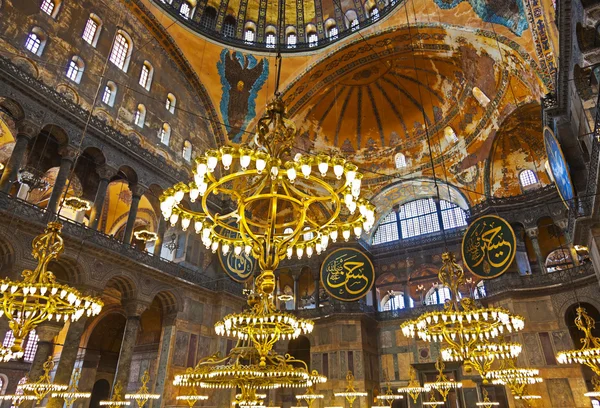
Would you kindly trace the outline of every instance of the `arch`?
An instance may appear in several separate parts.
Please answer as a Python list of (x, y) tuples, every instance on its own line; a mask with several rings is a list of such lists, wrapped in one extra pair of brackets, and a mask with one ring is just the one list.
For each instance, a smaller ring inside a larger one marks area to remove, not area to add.
[(327, 37), (331, 40), (337, 39), (339, 31), (335, 20), (336, 19), (330, 18), (326, 20), (324, 24)]
[(232, 15), (227, 15), (224, 19), (222, 29), (222, 33), (224, 37), (227, 37), (234, 38), (236, 34), (237, 21), (236, 20)]
[(136, 297), (137, 288), (133, 279), (127, 276), (120, 274), (118, 272), (109, 277), (109, 278), (104, 285), (105, 289), (112, 289), (118, 292), (122, 300), (128, 299), (132, 299)]
[(6, 112), (15, 123), (12, 124), (13, 129), (10, 131), (16, 131), (16, 123), (20, 121), (25, 118), (25, 112), (21, 104), (15, 100), (10, 98), (4, 97), (0, 97), (0, 111)]
[(350, 9), (345, 12), (344, 19), (345, 24), (347, 29), (352, 29), (350, 30), (354, 31), (359, 28), (359, 23), (358, 16), (357, 12), (353, 9)]
[(159, 131), (159, 135), (158, 136), (160, 140), (160, 142), (164, 145), (169, 146), (170, 139), (171, 133), (171, 127), (167, 122), (163, 123)]
[(407, 167), (407, 163), (406, 158), (404, 154), (400, 152), (398, 152), (394, 157), (394, 162), (396, 169), (406, 168)]
[(55, 276), (58, 282), (70, 284), (78, 284), (83, 281), (82, 274), (84, 269), (82, 265), (74, 259), (64, 255), (56, 260), (49, 263), (48, 268)]
[(447, 126), (444, 130), (444, 136), (446, 140), (446, 143), (451, 144), (458, 142), (459, 140), (454, 130), (451, 126)]
[(177, 99), (173, 93), (168, 93), (165, 103), (165, 109), (174, 115), (176, 106), (177, 100)]
[(2, 395), (6, 394), (7, 388), (9, 381), (7, 375), (3, 374), (0, 373), (0, 395)]
[(26, 39), (25, 48), (30, 52), (37, 56), (41, 56), (43, 52), (48, 39), (48, 37), (44, 31), (39, 27), (33, 27), (30, 31)]
[[(295, 339), (288, 341), (288, 353), (296, 359), (302, 361), (306, 364), (306, 368), (310, 370), (311, 364), (311, 345), (310, 341), (307, 336), (300, 335)], [(297, 363), (293, 363), (293, 365), (301, 365)]]
[(213, 31), (215, 30), (216, 23), (217, 17), (217, 10), (213, 7), (207, 6), (204, 10), (200, 19), (200, 26), (205, 29)]
[(142, 65), (138, 84), (148, 91), (150, 91), (151, 86), (154, 72), (154, 68), (150, 62), (146, 60)]
[(253, 21), (249, 21), (245, 23), (244, 30), (243, 38), (246, 43), (250, 44), (254, 43), (256, 35), (256, 25)]
[(82, 34), (82, 38), (89, 44), (94, 47), (96, 47), (101, 32), (102, 26), (102, 21), (98, 15), (91, 13), (88, 18)]
[(0, 274), (5, 274), (1, 276), (5, 276), (10, 273), (14, 264), (15, 264), (16, 256), (14, 247), (10, 239), (2, 234), (0, 237)]
[(296, 27), (292, 26), (287, 26), (285, 33), (286, 43), (287, 48), (295, 48), (297, 44), (297, 36)]
[(310, 23), (306, 25), (305, 33), (306, 37), (306, 38), (307, 43), (308, 41), (309, 47), (314, 47), (318, 45), (318, 40), (317, 29), (315, 25), (311, 23)]
[(115, 102), (117, 91), (117, 86), (114, 82), (109, 80), (106, 84), (102, 95), (102, 102), (107, 105), (111, 107), (113, 107)]
[(123, 178), (128, 181), (129, 184), (137, 184), (138, 180), (138, 176), (136, 171), (131, 167), (127, 165), (123, 165), (119, 167), (117, 175), (118, 177)]
[(519, 179), (521, 187), (524, 191), (528, 190), (535, 187), (539, 186), (538, 179), (533, 171), (529, 169), (524, 169), (526, 170), (522, 170), (519, 174)]
[(82, 58), (76, 55), (71, 58), (67, 67), (66, 74), (67, 78), (76, 83), (79, 84), (81, 80), (83, 73), (85, 69), (85, 64)]
[(182, 152), (182, 156), (187, 162), (191, 161), (192, 153), (192, 145), (190, 141), (189, 140), (185, 140), (183, 144)]
[(158, 292), (154, 295), (153, 300), (159, 305), (164, 316), (174, 313), (183, 312), (183, 307), (184, 301), (179, 290), (170, 289), (168, 290), (162, 290)]
[(407, 308), (414, 308), (414, 301), (412, 297), (408, 296), (409, 301), (409, 305), (406, 305), (405, 302), (404, 292), (402, 291), (389, 290), (383, 297), (380, 302), (380, 311), (388, 311), (399, 310)]
[(186, 20), (188, 20), (192, 18), (195, 10), (195, 5), (185, 0), (181, 3), (179, 10), (179, 15)]
[(101, 400), (108, 400), (110, 396), (110, 385), (107, 379), (98, 379), (94, 384), (91, 393), (89, 405), (89, 408), (99, 408), (100, 406), (99, 404)]
[(472, 93), (475, 98), (482, 107), (486, 107), (490, 102), (490, 100), (488, 96), (478, 87), (473, 87), (472, 89)]
[(61, 3), (60, 2), (56, 2), (53, 0), (42, 0), (42, 1), (40, 5), (40, 10), (48, 15), (53, 18), (56, 19)]
[(142, 104), (138, 104), (134, 117), (134, 124), (140, 128), (144, 128), (146, 113), (146, 109), (144, 105)]
[(120, 28), (115, 35), (109, 59), (113, 64), (123, 71), (127, 72), (129, 65), (133, 48), (133, 42), (130, 35)]

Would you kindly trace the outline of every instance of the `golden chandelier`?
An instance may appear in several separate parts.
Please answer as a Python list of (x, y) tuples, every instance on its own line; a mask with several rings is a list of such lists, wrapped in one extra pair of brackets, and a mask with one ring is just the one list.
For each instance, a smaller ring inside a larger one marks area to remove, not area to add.
[(43, 373), (36, 382), (30, 382), (29, 380), (21, 384), (17, 384), (17, 390), (21, 390), (25, 393), (33, 394), (40, 403), (50, 392), (64, 391), (68, 389), (68, 385), (60, 384), (54, 384), (51, 379), (50, 374), (54, 366), (53, 357), (51, 354), (43, 365)]
[(296, 399), (305, 401), (307, 404), (309, 408), (313, 406), (312, 405), (316, 400), (325, 398), (323, 394), (319, 394), (314, 391), (313, 386), (308, 386), (305, 394), (296, 395)]
[(476, 344), (472, 350), (469, 359), (463, 360), (464, 353), (460, 353), (451, 348), (445, 348), (441, 350), (442, 359), (445, 361), (456, 361), (454, 362), (464, 361), (464, 364), (471, 367), (477, 371), (482, 378), (485, 385), (488, 381), (487, 374), (495, 360), (502, 360), (511, 358), (515, 358), (522, 352), (522, 345), (518, 343), (512, 343), (502, 342), (494, 343), (491, 342), (487, 343)]
[(544, 380), (539, 375), (539, 370), (532, 368), (516, 368), (516, 358), (512, 358), (503, 361), (499, 370), (492, 370), (487, 373), (487, 379), (491, 381), (493, 385), (505, 385), (510, 389), (515, 398), (527, 395), (527, 386), (542, 382)]
[(14, 343), (10, 350), (16, 356), (22, 356), (22, 343), (31, 330), (35, 329), (40, 323), (54, 319), (58, 322), (77, 321), (82, 315), (93, 316), (98, 315), (104, 304), (100, 299), (82, 295), (78, 290), (67, 285), (57, 283), (54, 274), (48, 270), (49, 263), (57, 259), (64, 250), (63, 240), (60, 235), (62, 224), (55, 222), (49, 222), (43, 233), (34, 238), (32, 244), (32, 255), (38, 263), (35, 270), (23, 270), (21, 281), (13, 281), (7, 278), (0, 280), (0, 292), (2, 296), (2, 306), (0, 310), (0, 315), (6, 316), (14, 336)]
[(355, 377), (351, 371), (348, 371), (346, 376), (347, 386), (345, 392), (335, 392), (334, 395), (336, 397), (342, 397), (346, 399), (351, 407), (353, 406), (355, 400), (359, 397), (364, 397), (369, 394), (365, 392), (356, 391), (354, 384)]
[(422, 387), (420, 383), (417, 379), (416, 370), (411, 365), (410, 372), (410, 381), (407, 385), (403, 387), (399, 387), (397, 391), (401, 393), (406, 393), (412, 398), (414, 403), (416, 404), (419, 397), (421, 393), (426, 391), (424, 387)]
[(482, 388), (483, 400), (484, 401), (477, 402), (476, 405), (477, 407), (490, 408), (494, 407), (495, 406), (499, 406), (500, 404), (499, 402), (490, 400), (489, 397), (487, 390), (484, 388)]
[(435, 382), (428, 382), (424, 383), (424, 387), (426, 391), (438, 390), (444, 401), (446, 401), (449, 393), (452, 389), (462, 388), (463, 383), (459, 381), (449, 380), (444, 373), (445, 365), (442, 359), (438, 358), (436, 362), (435, 366), (438, 371), (438, 374)]
[(598, 376), (600, 376), (600, 339), (593, 335), (592, 331), (595, 327), (595, 321), (586, 313), (585, 308), (580, 306), (576, 309), (577, 315), (574, 321), (577, 328), (584, 332), (585, 336), (581, 339), (582, 345), (581, 349), (561, 351), (556, 356), (558, 363), (565, 364), (572, 364), (577, 363), (587, 365)]
[(116, 408), (126, 406), (130, 406), (131, 402), (123, 399), (121, 394), (122, 392), (122, 386), (119, 380), (114, 386), (112, 396), (110, 400), (101, 400), (99, 403), (100, 406), (107, 406), (111, 408)]
[[(407, 337), (414, 337), (427, 342), (447, 342), (446, 356), (451, 356), (451, 360), (458, 360), (476, 362), (477, 349), (486, 350), (481, 346), (502, 335), (506, 332), (511, 333), (523, 329), (525, 319), (502, 308), (496, 307), (478, 307), (471, 298), (458, 299), (459, 287), (465, 283), (464, 271), (456, 262), (454, 254), (445, 251), (442, 255), (443, 264), (438, 274), (439, 282), (450, 289), (450, 299), (444, 304), (444, 310), (427, 312), (420, 315), (417, 319), (404, 322), (401, 326), (403, 334)], [(487, 365), (496, 357), (495, 353), (486, 353)]]
[(70, 386), (65, 390), (61, 392), (53, 392), (52, 395), (53, 398), (62, 398), (64, 401), (67, 408), (70, 408), (77, 399), (87, 399), (91, 397), (91, 392), (83, 392), (79, 391), (77, 386), (81, 376), (81, 369), (79, 368), (74, 371), (71, 381)]
[(177, 402), (178, 401), (183, 401), (187, 403), (189, 407), (190, 408), (191, 408), (197, 403), (195, 402), (207, 400), (209, 397), (205, 395), (199, 395), (197, 392), (195, 387), (190, 387), (190, 393), (189, 393), (185, 395), (180, 395), (176, 397)]
[(148, 389), (147, 384), (149, 382), (150, 378), (148, 370), (146, 370), (140, 379), (142, 384), (139, 390), (134, 393), (130, 393), (125, 395), (125, 400), (130, 400), (132, 399), (136, 401), (139, 408), (142, 408), (149, 399), (155, 400), (160, 398), (160, 394), (156, 394), (150, 393)]

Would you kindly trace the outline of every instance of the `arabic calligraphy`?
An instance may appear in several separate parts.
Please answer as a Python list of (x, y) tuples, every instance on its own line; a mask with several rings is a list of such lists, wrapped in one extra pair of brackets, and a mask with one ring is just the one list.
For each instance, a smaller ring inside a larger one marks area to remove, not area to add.
[(331, 253), (323, 263), (321, 270), (321, 278), (324, 287), (329, 294), (338, 299), (346, 301), (353, 301), (359, 299), (368, 293), (374, 281), (374, 269), (370, 260), (366, 255), (359, 251), (351, 248), (342, 248)]
[(476, 275), (483, 278), (492, 278), (498, 276), (506, 271), (510, 266), (514, 258), (516, 251), (516, 238), (510, 225), (502, 218), (495, 216), (483, 216), (473, 222), (463, 237), (462, 249), (463, 253), (463, 259), (468, 269)]
[[(238, 282), (243, 282), (250, 278), (254, 273), (257, 267), (256, 259), (251, 255), (247, 255), (243, 250), (239, 255), (235, 255), (234, 251), (230, 251), (224, 256), (220, 250), (219, 252), (219, 260), (222, 267), (229, 277)], [(233, 237), (235, 236), (227, 231), (223, 231), (224, 235), (228, 235)]]

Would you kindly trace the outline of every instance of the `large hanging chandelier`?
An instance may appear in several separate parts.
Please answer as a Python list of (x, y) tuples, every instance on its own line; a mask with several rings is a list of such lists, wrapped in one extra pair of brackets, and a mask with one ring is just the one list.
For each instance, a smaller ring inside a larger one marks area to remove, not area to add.
[(393, 392), (389, 383), (388, 381), (387, 386), (387, 390), (385, 394), (378, 395), (376, 398), (379, 401), (385, 401), (389, 406), (391, 408), (395, 400), (404, 399), (403, 395), (395, 394)]
[(354, 386), (354, 381), (355, 379), (353, 373), (349, 370), (346, 376), (347, 387), (345, 391), (341, 392), (335, 392), (334, 395), (336, 397), (341, 397), (345, 398), (348, 402), (351, 408), (352, 408), (355, 400), (360, 397), (365, 397), (369, 394), (366, 392), (357, 391)]
[(486, 389), (482, 387), (483, 401), (477, 402), (476, 405), (478, 407), (488, 408), (492, 408), (500, 405), (500, 403), (496, 401), (492, 401), (489, 399), (489, 395)]
[(123, 399), (122, 394), (122, 390), (123, 388), (119, 380), (113, 387), (113, 392), (112, 396), (110, 400), (103, 400), (99, 401), (99, 406), (106, 406), (110, 408), (118, 408), (131, 405), (131, 401)]
[[(442, 255), (443, 264), (438, 274), (439, 282), (450, 289), (450, 299), (446, 302), (442, 311), (433, 311), (424, 313), (414, 320), (404, 322), (401, 326), (403, 334), (408, 337), (416, 337), (420, 340), (428, 342), (445, 342), (451, 350), (452, 359), (468, 361), (472, 358), (476, 361), (475, 354), (478, 346), (506, 333), (510, 333), (520, 330), (524, 327), (524, 319), (503, 308), (495, 307), (478, 307), (471, 298), (458, 299), (459, 287), (465, 283), (464, 271), (456, 262), (454, 254), (445, 251)], [(493, 361), (494, 353), (488, 353), (485, 358)], [(450, 355), (448, 350), (445, 355)]]
[(510, 389), (515, 398), (527, 395), (527, 386), (542, 382), (543, 380), (539, 375), (539, 370), (532, 368), (516, 368), (516, 358), (503, 360), (500, 369), (492, 370), (487, 373), (487, 379), (491, 381), (493, 385), (505, 385)]
[(579, 330), (583, 331), (585, 336), (581, 339), (582, 347), (578, 349), (562, 351), (558, 352), (556, 357), (559, 364), (573, 364), (575, 363), (587, 365), (597, 376), (600, 376), (600, 339), (592, 334), (592, 331), (595, 327), (595, 320), (589, 316), (583, 307), (579, 306), (576, 310), (577, 314), (574, 321), (575, 325)]
[(176, 397), (176, 400), (179, 401), (185, 402), (188, 404), (189, 408), (191, 408), (199, 401), (203, 401), (208, 400), (209, 397), (205, 395), (199, 395), (197, 392), (195, 387), (190, 387), (190, 392), (184, 395), (180, 395)]
[(424, 383), (424, 387), (426, 391), (438, 390), (443, 399), (443, 401), (447, 401), (447, 397), (451, 390), (462, 388), (462, 382), (458, 381), (451, 380), (444, 374), (445, 365), (442, 359), (438, 358), (436, 362), (435, 366), (438, 371), (435, 382), (428, 382)]
[(311, 408), (313, 403), (317, 400), (325, 398), (323, 394), (316, 393), (313, 388), (313, 386), (308, 386), (305, 394), (296, 395), (296, 399), (301, 400), (306, 402), (309, 408)]
[(43, 365), (43, 373), (37, 381), (33, 382), (29, 380), (21, 384), (17, 384), (17, 390), (21, 390), (25, 393), (33, 394), (36, 398), (38, 402), (41, 402), (49, 393), (63, 391), (67, 390), (68, 385), (62, 384), (54, 384), (51, 379), (50, 374), (54, 366), (53, 356), (49, 356), (48, 360)]
[(466, 366), (469, 366), (476, 370), (482, 378), (484, 384), (488, 383), (487, 374), (495, 360), (502, 360), (511, 358), (515, 358), (522, 352), (522, 345), (518, 343), (503, 342), (493, 343), (486, 343), (476, 344), (472, 350), (470, 356), (467, 360), (463, 360), (463, 354), (452, 348), (445, 348), (441, 350), (442, 359), (445, 361), (452, 361), (456, 362), (463, 361)]
[(0, 292), (2, 296), (2, 306), (0, 310), (0, 315), (6, 316), (14, 336), (14, 343), (11, 348), (12, 353), (22, 353), (22, 343), (31, 330), (35, 329), (42, 322), (52, 320), (59, 322), (76, 321), (83, 315), (94, 316), (98, 314), (103, 306), (103, 302), (99, 299), (83, 295), (76, 289), (64, 284), (57, 283), (54, 274), (47, 269), (50, 262), (57, 259), (64, 249), (63, 239), (60, 235), (62, 224), (58, 222), (49, 222), (43, 233), (34, 238), (32, 244), (32, 255), (38, 263), (35, 270), (23, 270), (22, 275), (22, 280), (14, 281), (7, 278), (0, 280)]
[(406, 386), (397, 388), (399, 393), (405, 393), (409, 395), (413, 400), (414, 404), (416, 404), (420, 394), (427, 390), (423, 387), (421, 385), (417, 378), (416, 371), (411, 365), (410, 372), (410, 381)]
[(161, 394), (150, 393), (148, 389), (147, 384), (149, 382), (150, 378), (148, 370), (146, 370), (140, 379), (142, 384), (139, 390), (134, 393), (125, 394), (125, 400), (135, 400), (139, 408), (143, 408), (148, 400), (156, 400), (160, 398)]

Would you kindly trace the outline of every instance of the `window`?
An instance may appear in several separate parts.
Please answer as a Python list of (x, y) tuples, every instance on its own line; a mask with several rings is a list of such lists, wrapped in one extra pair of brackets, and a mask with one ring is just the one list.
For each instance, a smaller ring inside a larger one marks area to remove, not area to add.
[(372, 20), (376, 20), (375, 21), (379, 19), (379, 11), (377, 7), (375, 5), (370, 11), (370, 16)]
[(66, 75), (69, 79), (79, 84), (84, 70), (85, 65), (82, 59), (77, 56), (73, 56), (68, 65)]
[(313, 32), (308, 35), (308, 39), (309, 47), (314, 47), (318, 45), (318, 37), (316, 33)]
[(287, 48), (296, 48), (297, 40), (297, 35), (294, 33), (289, 33), (287, 36)]
[(447, 126), (444, 130), (444, 135), (446, 139), (447, 143), (453, 143), (458, 142), (458, 138), (453, 128), (449, 126)]
[(254, 30), (249, 28), (245, 31), (244, 35), (244, 39), (246, 43), (252, 43), (254, 42), (255, 34)]
[(134, 118), (134, 124), (139, 127), (142, 128), (144, 127), (146, 113), (146, 109), (144, 105), (143, 104), (139, 104), (136, 111)]
[(202, 28), (210, 30), (214, 30), (216, 24), (217, 12), (215, 8), (209, 6), (205, 8), (203, 13), (200, 19), (200, 24)]
[(25, 362), (32, 362), (35, 356), (38, 346), (39, 337), (33, 329), (29, 335), (27, 341), (25, 349), (23, 358)]
[(227, 15), (229, 16), (226, 16), (223, 23), (222, 32), (225, 37), (235, 37), (236, 32), (236, 21), (234, 17)]
[[(398, 310), (406, 308), (404, 294), (403, 292), (393, 291), (389, 291), (387, 295), (382, 299), (381, 305), (381, 310), (383, 311)], [(414, 301), (409, 296), (409, 308), (414, 308)]]
[(275, 48), (276, 42), (276, 37), (274, 33), (268, 33), (266, 36), (266, 47), (269, 48)]
[(536, 185), (538, 182), (537, 178), (535, 174), (532, 170), (524, 170), (520, 172), (519, 177), (521, 187), (525, 188), (529, 186)]
[(12, 331), (13, 330), (10, 330), (6, 332), (5, 337), (3, 341), (3, 347), (5, 348), (9, 348), (13, 346), (14, 342), (14, 335)]
[(479, 87), (475, 87), (471, 90), (473, 95), (480, 104), (484, 107), (486, 107), (490, 102), (490, 100), (485, 93), (478, 88)]
[(474, 299), (480, 299), (486, 297), (487, 295), (485, 287), (484, 281), (480, 281), (476, 286), (474, 289), (473, 296)]
[(51, 0), (43, 0), (40, 7), (41, 10), (50, 16), (53, 16), (53, 13), (55, 6), (54, 2)]
[(126, 72), (128, 67), (130, 52), (131, 54), (131, 45), (130, 40), (126, 37), (124, 32), (117, 32), (110, 56), (110, 61), (122, 70)]
[[(444, 304), (448, 300), (450, 299), (450, 289), (444, 286), (437, 286), (431, 288), (425, 297), (425, 304), (428, 305)], [(458, 295), (459, 299), (461, 297), (459, 293)]]
[(335, 26), (331, 26), (328, 31), (328, 35), (329, 39), (333, 40), (337, 39), (338, 35), (338, 28)]
[(153, 68), (151, 64), (147, 61), (145, 61), (143, 65), (140, 73), (139, 84), (144, 88), (149, 91), (150, 89), (151, 84), (153, 75)]
[(183, 149), (182, 154), (183, 158), (187, 161), (189, 161), (191, 160), (192, 150), (192, 143), (187, 140), (185, 140), (183, 144)]
[(25, 43), (25, 48), (32, 53), (38, 56), (41, 56), (45, 46), (46, 42), (46, 36), (42, 30), (38, 27), (34, 27), (31, 31), (28, 36)]
[[(439, 219), (435, 202), (431, 197), (427, 199), (419, 199), (407, 203), (399, 207), (398, 212), (393, 211), (383, 218), (380, 222), (373, 236), (373, 245), (424, 235), (440, 231)], [(466, 212), (457, 205), (444, 200), (440, 200), (440, 212), (444, 230), (467, 226)]]
[(591, 400), (592, 406), (592, 408), (600, 408), (600, 401), (596, 400)]
[(397, 169), (403, 168), (407, 167), (406, 159), (403, 153), (397, 153), (394, 158), (396, 170)]
[(91, 14), (87, 21), (83, 32), (82, 37), (87, 43), (95, 47), (100, 33), (101, 24), (101, 20), (95, 15)]
[(351, 10), (346, 11), (345, 15), (345, 19), (344, 19), (346, 27), (352, 29), (352, 31), (355, 31), (356, 27), (357, 29), (359, 24), (358, 19), (358, 17), (356, 11), (351, 9)]
[(171, 128), (169, 124), (164, 122), (159, 132), (159, 136), (161, 143), (167, 146), (169, 145), (169, 143), (171, 132)]
[(112, 107), (114, 104), (115, 99), (117, 90), (116, 84), (112, 81), (108, 81), (104, 89), (104, 91), (102, 97), (102, 102)]
[(192, 10), (189, 4), (185, 1), (181, 4), (181, 6), (179, 12), (179, 13), (183, 18), (187, 20), (188, 19), (191, 17), (191, 10)]
[(359, 20), (357, 19), (355, 19), (351, 21), (351, 31), (356, 31), (359, 27)]
[[(17, 387), (15, 391), (15, 395), (22, 395), (24, 392), (22, 388), (18, 387), (18, 386), (27, 382), (28, 378), (27, 376), (23, 376), (19, 381)], [(13, 405), (12, 404), (10, 408), (18, 408), (18, 406)]]
[(176, 97), (171, 93), (169, 93), (166, 100), (165, 105), (166, 110), (167, 110), (171, 113), (175, 113)]

